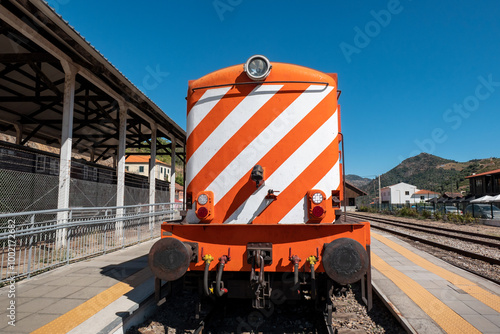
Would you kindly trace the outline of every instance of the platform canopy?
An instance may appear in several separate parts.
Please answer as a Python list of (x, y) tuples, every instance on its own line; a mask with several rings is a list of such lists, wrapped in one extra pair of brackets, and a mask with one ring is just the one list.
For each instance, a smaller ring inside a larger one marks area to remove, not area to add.
[[(91, 161), (95, 162), (117, 154), (119, 143), (120, 110), (126, 109), (126, 148), (150, 147), (152, 138), (165, 138), (175, 142), (175, 147), (181, 151), (187, 137), (185, 131), (171, 119), (154, 103), (132, 83), (65, 21), (44, 1), (36, 0), (6, 0), (0, 2), (0, 132), (17, 137), (17, 143), (23, 145), (29, 141), (36, 142), (59, 148), (63, 121), (63, 101), (65, 89), (65, 77), (72, 71), (76, 76), (74, 80), (74, 103), (72, 141), (72, 151), (92, 157)], [(157, 141), (157, 150), (163, 149), (167, 152), (173, 147)], [(183, 160), (183, 153), (177, 152), (178, 156)]]

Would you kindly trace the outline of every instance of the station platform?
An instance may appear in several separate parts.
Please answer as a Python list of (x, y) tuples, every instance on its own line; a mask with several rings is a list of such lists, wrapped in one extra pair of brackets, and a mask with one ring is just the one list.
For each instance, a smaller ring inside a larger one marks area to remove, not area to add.
[(147, 263), (147, 255), (152, 245), (157, 239), (146, 242), (56, 269), (16, 283), (15, 288), (15, 326), (8, 325), (7, 308), (11, 299), (8, 297), (9, 287), (1, 287), (0, 292), (0, 333), (83, 333), (87, 334), (96, 333), (118, 333), (122, 332), (123, 321), (134, 311), (147, 302), (154, 306), (154, 301), (146, 299), (154, 293), (154, 279)]
[(417, 333), (500, 333), (500, 286), (487, 280), (451, 265), (425, 252), (420, 251), (394, 236), (372, 231), (371, 257), (372, 267), (372, 283), (385, 302), (393, 308), (394, 312), (408, 332)]
[[(116, 333), (123, 333), (123, 329), (141, 322), (148, 316), (148, 310), (154, 311), (156, 306), (153, 299), (154, 279), (147, 265), (147, 254), (156, 239), (131, 247), (59, 268), (20, 282), (16, 284), (16, 327), (8, 325), (9, 287), (2, 287), (0, 293), (0, 333)], [(413, 333), (500, 333), (500, 286), (451, 265), (413, 247), (395, 237), (372, 231), (372, 281), (377, 293), (393, 311), (407, 331)], [(132, 325), (129, 314), (143, 312), (134, 318)]]

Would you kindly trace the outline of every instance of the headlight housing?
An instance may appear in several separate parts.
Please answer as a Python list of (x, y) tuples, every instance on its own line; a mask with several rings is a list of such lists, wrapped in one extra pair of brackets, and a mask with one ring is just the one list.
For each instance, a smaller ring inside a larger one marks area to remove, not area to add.
[(322, 194), (318, 192), (317, 192), (312, 195), (312, 202), (315, 204), (319, 204), (323, 202), (324, 198)]
[(198, 196), (198, 200), (197, 200), (200, 205), (206, 205), (208, 202), (208, 196), (205, 194), (201, 194)]
[(325, 194), (322, 190), (316, 189), (312, 189), (307, 192), (307, 205), (309, 221), (310, 220), (314, 222), (319, 222), (325, 218), (327, 211), (326, 198)]
[(201, 223), (208, 223), (213, 220), (214, 216), (214, 195), (212, 191), (203, 191), (198, 193), (197, 197), (195, 213), (198, 218), (199, 218)]
[(248, 59), (244, 66), (244, 70), (249, 78), (256, 81), (260, 80), (264, 80), (269, 74), (272, 67), (269, 61), (265, 56), (259, 55), (254, 55)]

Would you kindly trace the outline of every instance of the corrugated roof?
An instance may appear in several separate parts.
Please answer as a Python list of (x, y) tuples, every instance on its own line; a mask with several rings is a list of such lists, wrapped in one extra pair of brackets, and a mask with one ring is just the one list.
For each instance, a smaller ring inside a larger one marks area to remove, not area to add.
[[(151, 111), (136, 106), (139, 110), (153, 117), (153, 120), (157, 121), (156, 116), (162, 120), (166, 119), (168, 124), (166, 130), (174, 135), (179, 141), (178, 143), (183, 147), (185, 139), (185, 131), (175, 122), (154, 102), (142, 91), (133, 83), (101, 53), (58, 13), (45, 1), (37, 1), (29, 2), (36, 8), (31, 8), (31, 10), (37, 9), (49, 18), (52, 22), (66, 33), (76, 42), (81, 46), (83, 50), (89, 54), (107, 69), (113, 75), (135, 94), (139, 96), (140, 102), (144, 102), (151, 107)], [(78, 54), (84, 58), (88, 56), (68, 45), (62, 36), (54, 35)], [(117, 87), (120, 89), (114, 91), (118, 94), (124, 94), (125, 92), (119, 90), (124, 87)], [(37, 13), (32, 13), (38, 19)], [(40, 22), (44, 25), (44, 19)], [(23, 8), (22, 1), (20, 7)], [(109, 81), (113, 78), (107, 78)]]
[(468, 176), (465, 178), (472, 178), (485, 175), (496, 174), (500, 173), (500, 169), (496, 169), (498, 170), (494, 170), (486, 172), (485, 172), (478, 174)]
[(460, 193), (446, 192), (445, 192), (442, 197), (447, 198), (461, 198), (464, 196)]
[(140, 92), (148, 99), (150, 103), (161, 109), (140, 89), (122, 72), (115, 66), (96, 48), (73, 26), (58, 13), (56, 11), (46, 0), (42, 0), (40, 3), (44, 5), (55, 15), (69, 28), (89, 47), (100, 57), (107, 63), (116, 71), (129, 83)]
[(364, 191), (353, 185), (353, 184), (346, 181), (346, 186), (351, 187), (352, 189), (360, 194), (360, 196), (364, 196), (368, 194)]

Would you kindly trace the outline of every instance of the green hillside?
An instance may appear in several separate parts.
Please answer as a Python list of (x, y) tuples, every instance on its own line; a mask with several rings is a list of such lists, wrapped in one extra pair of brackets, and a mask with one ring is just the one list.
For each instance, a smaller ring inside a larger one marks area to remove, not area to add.
[[(381, 188), (402, 182), (414, 185), (421, 189), (429, 190), (441, 193), (446, 192), (458, 192), (469, 193), (469, 180), (464, 178), (475, 173), (480, 173), (496, 169), (500, 169), (500, 158), (476, 159), (466, 162), (459, 162), (439, 157), (426, 153), (422, 153), (416, 156), (406, 159), (397, 166), (381, 176)], [(371, 199), (378, 195), (378, 180), (373, 180), (361, 188), (368, 193)]]

